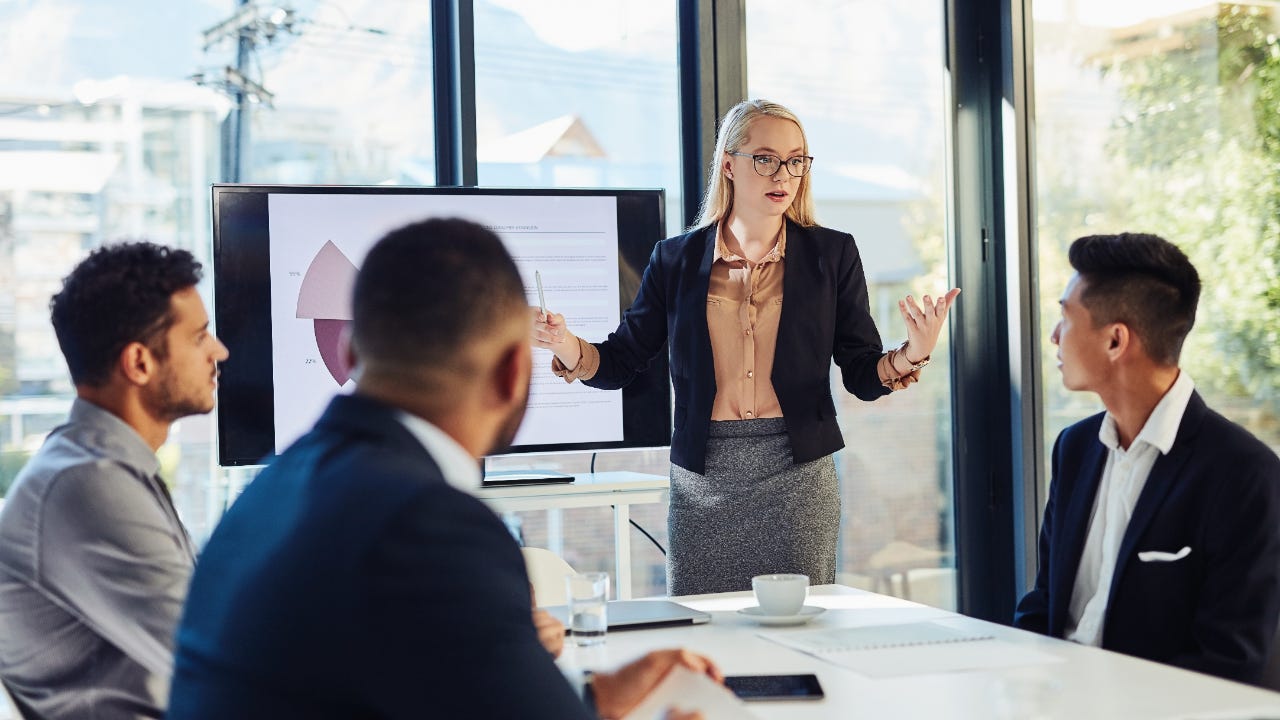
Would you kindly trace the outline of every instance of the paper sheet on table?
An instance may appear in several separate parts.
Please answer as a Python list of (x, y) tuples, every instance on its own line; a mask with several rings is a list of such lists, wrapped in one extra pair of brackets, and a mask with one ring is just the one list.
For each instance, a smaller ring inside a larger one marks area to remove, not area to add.
[(898, 677), (1061, 662), (1060, 658), (1038, 650), (996, 639), (990, 635), (932, 622), (911, 623), (784, 633), (761, 633), (762, 637), (873, 678)]
[(755, 720), (757, 716), (751, 714), (732, 692), (703, 675), (681, 667), (675, 667), (642, 702), (622, 720), (663, 720), (668, 709), (674, 706), (683, 711), (698, 710), (702, 712), (706, 720)]

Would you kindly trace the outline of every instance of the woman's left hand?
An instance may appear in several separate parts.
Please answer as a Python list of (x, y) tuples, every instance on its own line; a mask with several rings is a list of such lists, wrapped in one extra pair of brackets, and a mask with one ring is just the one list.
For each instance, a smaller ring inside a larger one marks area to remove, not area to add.
[(922, 304), (917, 304), (913, 297), (909, 295), (904, 299), (899, 301), (899, 307), (906, 324), (908, 341), (907, 360), (914, 363), (919, 361), (932, 354), (950, 308), (962, 290), (954, 288), (935, 302), (929, 295), (923, 295)]

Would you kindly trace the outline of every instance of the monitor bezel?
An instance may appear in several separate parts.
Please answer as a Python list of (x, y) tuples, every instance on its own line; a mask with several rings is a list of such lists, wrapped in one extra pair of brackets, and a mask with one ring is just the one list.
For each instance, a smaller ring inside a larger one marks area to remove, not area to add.
[[(272, 193), (417, 195), (582, 196), (618, 197), (619, 267), (621, 285), (620, 310), (625, 312), (635, 294), (621, 275), (628, 270), (634, 287), (648, 261), (653, 247), (665, 234), (665, 192), (660, 189), (626, 188), (522, 188), (331, 185), (293, 185), (218, 183), (212, 186), (214, 320), (216, 332), (232, 354), (221, 366), (217, 405), (218, 461), (224, 468), (263, 465), (275, 455), (275, 403), (271, 346), (269, 230), (266, 213), (266, 200)], [(672, 423), (669, 361), (665, 347), (643, 373), (623, 389), (623, 441), (522, 445), (510, 447), (501, 456), (664, 448), (670, 445)], [(246, 222), (250, 215), (255, 222), (236, 228), (228, 226)]]

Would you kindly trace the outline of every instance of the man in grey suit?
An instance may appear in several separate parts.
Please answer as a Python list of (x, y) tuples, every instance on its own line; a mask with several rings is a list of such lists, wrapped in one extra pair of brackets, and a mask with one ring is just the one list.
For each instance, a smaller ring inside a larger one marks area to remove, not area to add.
[(96, 249), (73, 270), (51, 302), (52, 322), (77, 392), (67, 423), (55, 429), (18, 477), (0, 514), (0, 675), (17, 701), (44, 718), (162, 718), (173, 664), (173, 636), (193, 567), (194, 549), (161, 478), (156, 454), (175, 419), (212, 410), (219, 364), (229, 353), (209, 329), (208, 314), (196, 289), (202, 266), (187, 252), (138, 241)]

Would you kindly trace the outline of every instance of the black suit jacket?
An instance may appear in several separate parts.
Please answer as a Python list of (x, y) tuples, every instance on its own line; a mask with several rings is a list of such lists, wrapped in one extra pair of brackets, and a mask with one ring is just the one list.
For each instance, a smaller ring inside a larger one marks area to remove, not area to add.
[[(852, 235), (820, 227), (803, 227), (787, 220), (783, 300), (771, 379), (784, 416), (796, 464), (818, 459), (843, 447), (828, 378), (832, 358), (841, 369), (844, 387), (863, 400), (873, 400), (890, 392), (880, 384), (876, 365), (884, 350), (870, 311), (865, 272)], [(694, 472), (705, 473), (705, 452), (716, 385), (706, 306), (715, 242), (715, 225), (661, 241), (653, 251), (635, 300), (618, 327), (605, 341), (596, 345), (602, 355), (598, 372), (586, 385), (611, 390), (628, 384), (669, 343), (671, 373), (675, 398), (671, 462)]]
[[(1270, 653), (1280, 611), (1280, 459), (1252, 435), (1208, 408), (1198, 393), (1192, 394), (1172, 449), (1156, 461), (1135, 507), (1119, 551), (1102, 636), (1103, 648), (1240, 681), (1257, 682)], [(1053, 477), (1040, 536), (1039, 567), (1034, 588), (1018, 604), (1014, 626), (1058, 637), (1065, 635), (1070, 602), (1108, 449), (1097, 438), (1103, 415), (1099, 413), (1062, 431), (1053, 450)], [(1190, 546), (1191, 554), (1175, 562), (1143, 562), (1136, 556), (1143, 551), (1177, 552)]]
[(539, 642), (532, 624), (529, 586), (520, 551), (500, 520), (480, 501), (447, 485), (434, 461), (388, 407), (360, 396), (335, 398), (313, 430), (288, 449), (247, 488), (218, 525), (197, 565), (177, 637), (176, 665), (168, 717), (252, 720), (258, 718), (487, 718), (584, 719), (591, 716)]

